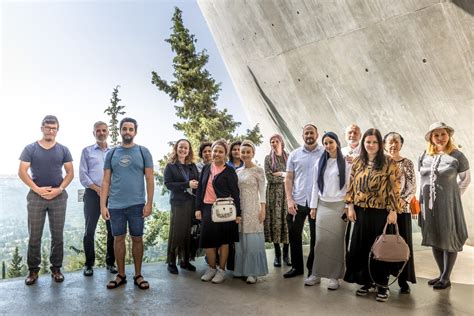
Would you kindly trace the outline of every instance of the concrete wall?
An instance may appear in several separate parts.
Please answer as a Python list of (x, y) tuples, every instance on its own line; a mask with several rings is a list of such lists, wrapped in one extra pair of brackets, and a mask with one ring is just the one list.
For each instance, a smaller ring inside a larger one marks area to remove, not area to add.
[[(377, 127), (384, 133), (391, 131), (399, 131), (406, 140), (402, 154), (415, 161), (425, 147), (424, 135), (430, 123), (441, 120), (455, 127), (455, 139), (472, 163), (474, 149), (473, 134), (474, 84), (473, 76), (474, 12), (474, 0), (449, 1), (431, 0), (247, 0), (197, 0), (212, 33), (250, 120), (254, 123), (259, 123), (266, 138), (274, 132), (283, 133), (290, 146), (297, 147), (301, 140), (301, 127), (308, 122), (316, 124), (321, 132), (327, 130), (335, 131), (342, 139), (345, 126), (355, 121), (364, 130), (370, 127)], [(474, 218), (473, 191), (472, 186), (462, 198), (471, 238), (469, 243), (474, 243)]]

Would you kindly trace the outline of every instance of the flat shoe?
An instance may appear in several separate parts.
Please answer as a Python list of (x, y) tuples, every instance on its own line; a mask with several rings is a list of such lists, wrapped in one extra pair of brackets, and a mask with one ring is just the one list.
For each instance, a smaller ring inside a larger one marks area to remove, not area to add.
[(173, 264), (168, 264), (167, 270), (172, 274), (179, 274), (179, 272), (177, 266)]
[(411, 292), (411, 290), (409, 286), (404, 287), (406, 286), (400, 288), (400, 293), (403, 294), (410, 294)]
[(432, 286), (437, 283), (440, 279), (439, 276), (438, 278), (432, 279), (427, 282), (428, 284), (428, 285)]
[(440, 281), (436, 282), (433, 286), (433, 289), (445, 289), (451, 286), (451, 282), (449, 280), (445, 281), (438, 280)]

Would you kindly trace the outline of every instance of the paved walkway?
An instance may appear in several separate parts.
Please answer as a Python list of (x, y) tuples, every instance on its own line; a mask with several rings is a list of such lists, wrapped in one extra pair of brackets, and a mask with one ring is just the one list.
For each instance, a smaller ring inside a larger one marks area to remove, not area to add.
[[(323, 280), (321, 285), (310, 287), (303, 286), (304, 276), (286, 280), (281, 276), (288, 268), (270, 268), (270, 273), (254, 285), (249, 285), (239, 279), (233, 279), (229, 272), (225, 283), (218, 285), (202, 282), (199, 278), (206, 268), (202, 258), (197, 261), (198, 272), (180, 271), (179, 276), (171, 275), (167, 272), (165, 264), (149, 264), (144, 266), (144, 274), (150, 282), (151, 288), (147, 291), (137, 289), (132, 283), (133, 269), (131, 265), (127, 267), (129, 283), (119, 289), (107, 290), (104, 285), (112, 276), (102, 269), (96, 269), (93, 277), (87, 278), (83, 277), (81, 272), (67, 273), (63, 284), (55, 284), (48, 275), (41, 276), (37, 284), (29, 287), (25, 286), (23, 278), (0, 282), (0, 314), (17, 315), (160, 315), (328, 315), (365, 315), (369, 314), (386, 315), (474, 315), (474, 285), (456, 283), (449, 289), (441, 291), (434, 290), (426, 284), (424, 273), (431, 273), (433, 262), (429, 260), (431, 253), (427, 250), (418, 250), (415, 254), (418, 271), (418, 283), (412, 286), (412, 295), (400, 295), (396, 286), (392, 286), (391, 297), (387, 303), (376, 302), (374, 294), (364, 297), (356, 297), (354, 293), (358, 286), (342, 282), (340, 289), (336, 291), (327, 291), (327, 280)], [(458, 263), (455, 267), (456, 278), (463, 282), (462, 273), (466, 276), (464, 280), (472, 278), (473, 270), (465, 270), (467, 264), (472, 264), (472, 247), (468, 251), (460, 254)], [(272, 263), (273, 257), (269, 250), (268, 257)], [(421, 262), (426, 262), (424, 267), (420, 270)]]

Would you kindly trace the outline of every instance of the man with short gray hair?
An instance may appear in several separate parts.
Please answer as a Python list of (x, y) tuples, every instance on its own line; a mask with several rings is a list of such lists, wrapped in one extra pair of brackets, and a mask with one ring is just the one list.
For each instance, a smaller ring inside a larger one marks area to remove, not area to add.
[[(101, 214), (100, 209), (100, 195), (102, 183), (105, 154), (111, 149), (106, 142), (109, 134), (108, 126), (105, 122), (99, 121), (94, 124), (93, 130), (93, 134), (96, 140), (94, 144), (84, 148), (81, 155), (79, 172), (80, 182), (85, 187), (85, 191), (83, 199), (84, 205), (85, 231), (83, 239), (83, 243), (85, 256), (85, 263), (83, 272), (84, 276), (93, 276), (93, 267), (95, 263), (95, 247), (94, 238), (98, 220)], [(114, 239), (111, 232), (110, 221), (106, 220), (107, 237), (106, 258), (105, 258), (107, 270), (111, 273), (118, 273), (115, 267), (114, 244)]]

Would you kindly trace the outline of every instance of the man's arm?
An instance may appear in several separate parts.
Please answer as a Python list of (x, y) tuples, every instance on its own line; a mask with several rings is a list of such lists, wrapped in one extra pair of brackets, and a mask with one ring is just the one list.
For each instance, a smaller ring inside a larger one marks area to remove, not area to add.
[(99, 196), (101, 188), (93, 182), (90, 176), (89, 175), (89, 169), (87, 161), (88, 161), (89, 157), (88, 153), (87, 152), (87, 147), (83, 149), (80, 160), (79, 175), (80, 183), (85, 187), (94, 190)]
[(143, 212), (143, 217), (148, 217), (152, 212), (153, 203), (154, 191), (154, 181), (153, 168), (145, 168), (145, 175), (146, 185), (147, 199)]
[(52, 187), (38, 187), (33, 181), (31, 177), (28, 173), (28, 169), (29, 169), (31, 164), (30, 162), (20, 161), (19, 169), (18, 174), (19, 178), (32, 190), (36, 193), (41, 196), (48, 193), (51, 188)]
[(101, 214), (104, 220), (109, 220), (110, 216), (107, 205), (107, 199), (109, 194), (111, 175), (111, 169), (104, 169), (104, 173), (102, 181), (102, 185), (100, 195), (100, 204)]

